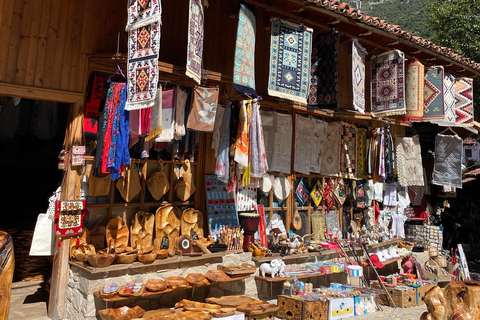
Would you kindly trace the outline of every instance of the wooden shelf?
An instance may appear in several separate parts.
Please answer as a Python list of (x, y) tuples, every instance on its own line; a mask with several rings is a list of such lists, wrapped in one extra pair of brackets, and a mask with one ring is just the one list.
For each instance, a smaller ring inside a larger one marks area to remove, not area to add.
[[(255, 279), (258, 280), (269, 282), (279, 282), (286, 281), (290, 280), (295, 277), (298, 279), (304, 279), (308, 278), (324, 276), (329, 274), (325, 273), (312, 273), (312, 274), (296, 276), (284, 277), (277, 277), (273, 278), (269, 277), (255, 276)], [(344, 271), (340, 271), (342, 272), (333, 273), (329, 273), (332, 274), (341, 274), (346, 272)]]
[[(150, 292), (145, 289), (144, 293), (139, 296), (134, 296), (124, 297), (117, 295), (113, 297), (109, 298), (102, 298), (99, 291), (95, 291), (93, 294), (95, 297), (100, 299), (105, 302), (114, 302), (127, 300), (137, 298), (143, 298), (147, 297), (160, 295), (171, 292), (175, 291), (186, 290), (194, 288), (192, 285), (187, 287), (178, 288), (174, 289), (168, 288), (166, 290), (159, 292)], [(234, 281), (242, 280), (250, 278), (251, 275), (247, 275), (243, 276), (230, 277), (230, 280), (225, 282), (212, 282), (206, 285), (202, 286), (195, 286), (198, 287), (204, 287), (219, 283), (226, 283)]]

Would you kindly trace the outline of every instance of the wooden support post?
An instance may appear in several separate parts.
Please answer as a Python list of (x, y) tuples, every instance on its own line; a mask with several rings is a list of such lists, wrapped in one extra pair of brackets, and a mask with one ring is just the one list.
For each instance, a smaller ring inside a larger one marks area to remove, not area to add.
[(14, 271), (14, 251), (12, 239), (10, 235), (4, 231), (0, 231), (0, 320), (7, 320), (8, 318), (10, 305), (11, 293), (11, 288)]

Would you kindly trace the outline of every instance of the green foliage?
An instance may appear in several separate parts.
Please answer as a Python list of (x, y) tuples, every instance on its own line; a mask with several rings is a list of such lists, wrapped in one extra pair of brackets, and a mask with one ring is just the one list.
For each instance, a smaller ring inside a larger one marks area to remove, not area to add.
[(430, 31), (425, 27), (424, 22), (428, 16), (427, 5), (435, 0), (366, 0), (368, 1), (363, 0), (361, 3), (361, 10), (365, 12), (367, 15), (379, 17), (394, 25), (399, 25), (404, 30), (420, 37), (428, 39), (430, 38)]

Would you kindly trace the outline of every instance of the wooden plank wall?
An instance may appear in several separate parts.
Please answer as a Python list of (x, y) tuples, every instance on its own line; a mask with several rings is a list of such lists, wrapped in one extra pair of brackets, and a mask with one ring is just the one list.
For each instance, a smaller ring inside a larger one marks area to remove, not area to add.
[(116, 53), (117, 39), (117, 30), (121, 29), (121, 52), (126, 52), (127, 42), (127, 37), (124, 31), (126, 20), (126, 0), (112, 0), (104, 1), (86, 0), (82, 1), (68, 0), (0, 0), (0, 82), (60, 90), (79, 92), (84, 92), (88, 60), (86, 55), (97, 53)]

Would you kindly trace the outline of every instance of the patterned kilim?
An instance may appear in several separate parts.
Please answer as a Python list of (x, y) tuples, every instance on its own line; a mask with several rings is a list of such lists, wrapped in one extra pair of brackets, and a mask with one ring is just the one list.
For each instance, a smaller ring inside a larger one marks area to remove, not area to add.
[(365, 174), (365, 167), (366, 145), (366, 135), (367, 129), (359, 128), (357, 130), (357, 160), (356, 175), (356, 179), (363, 179)]
[(337, 63), (338, 61), (338, 52), (340, 37), (339, 32), (335, 29), (330, 33), (317, 35), (313, 43), (310, 73), (310, 85), (308, 99), (308, 103), (309, 107), (338, 109), (339, 105), (339, 83)]
[(298, 25), (278, 19), (272, 19), (272, 26), (270, 60), (270, 70), (268, 92), (269, 95), (287, 99), (302, 103), (307, 103), (307, 98), (309, 82), (310, 62), (311, 42), (312, 30), (304, 26)]
[(255, 45), (256, 23), (256, 19), (254, 14), (244, 3), (240, 4), (239, 19), (238, 23), (235, 53), (234, 70), (233, 85), (234, 89), (242, 93), (246, 93), (256, 96), (255, 85)]
[(341, 122), (341, 133), (340, 156), (339, 160), (340, 168), (340, 177), (348, 179), (355, 179), (356, 175), (357, 157), (357, 128), (352, 124)]
[(402, 117), (402, 120), (407, 121), (418, 122), (422, 121), (424, 105), (424, 65), (417, 60), (414, 60), (406, 66), (405, 93), (406, 111), (406, 115)]
[(401, 186), (405, 187), (410, 186), (424, 186), (423, 174), (423, 170), (419, 138), (417, 136), (413, 137), (396, 137), (396, 148), (397, 166), (398, 178)]
[(404, 90), (404, 54), (398, 50), (394, 50), (372, 58), (371, 62), (372, 80), (372, 116), (380, 116), (401, 115), (406, 113)]
[(367, 53), (366, 49), (359, 44), (357, 39), (352, 39), (352, 75), (353, 97), (353, 105), (355, 110), (363, 114), (364, 114), (365, 110), (365, 57)]
[(456, 80), (454, 89), (455, 93), (455, 97), (456, 103), (455, 102), (456, 122), (456, 126), (473, 126), (474, 115), (473, 100), (473, 86), (472, 88), (473, 80), (470, 78), (460, 78)]
[(443, 67), (440, 66), (436, 67), (432, 67), (427, 69), (425, 73), (424, 100), (424, 114), (423, 121), (443, 121), (445, 116), (444, 109), (444, 89), (443, 85), (444, 75), (444, 71)]
[(444, 74), (443, 88), (444, 98), (444, 109), (445, 115), (443, 121), (433, 122), (439, 125), (446, 126), (454, 126), (456, 123), (455, 100), (455, 94), (454, 90), (455, 84), (455, 77), (449, 73), (445, 71)]
[(433, 177), (432, 184), (449, 187), (462, 188), (462, 176), (461, 167), (463, 143), (461, 138), (456, 135), (447, 135), (437, 134), (435, 141), (435, 157)]
[(129, 32), (128, 45), (128, 62), (127, 79), (128, 83), (127, 100), (125, 110), (133, 110), (152, 107), (154, 104), (157, 88), (158, 78), (158, 58), (160, 46), (161, 2), (157, 0), (130, 0), (128, 3), (128, 23), (125, 30)]
[(201, 81), (204, 34), (204, 17), (203, 0), (189, 0), (189, 14), (188, 39), (186, 70), (185, 74), (189, 77), (194, 79), (199, 85)]
[(333, 176), (338, 176), (339, 171), (340, 155), (340, 147), (341, 125), (335, 122), (328, 123), (327, 131), (326, 140), (322, 142), (322, 150), (321, 173), (322, 175)]

